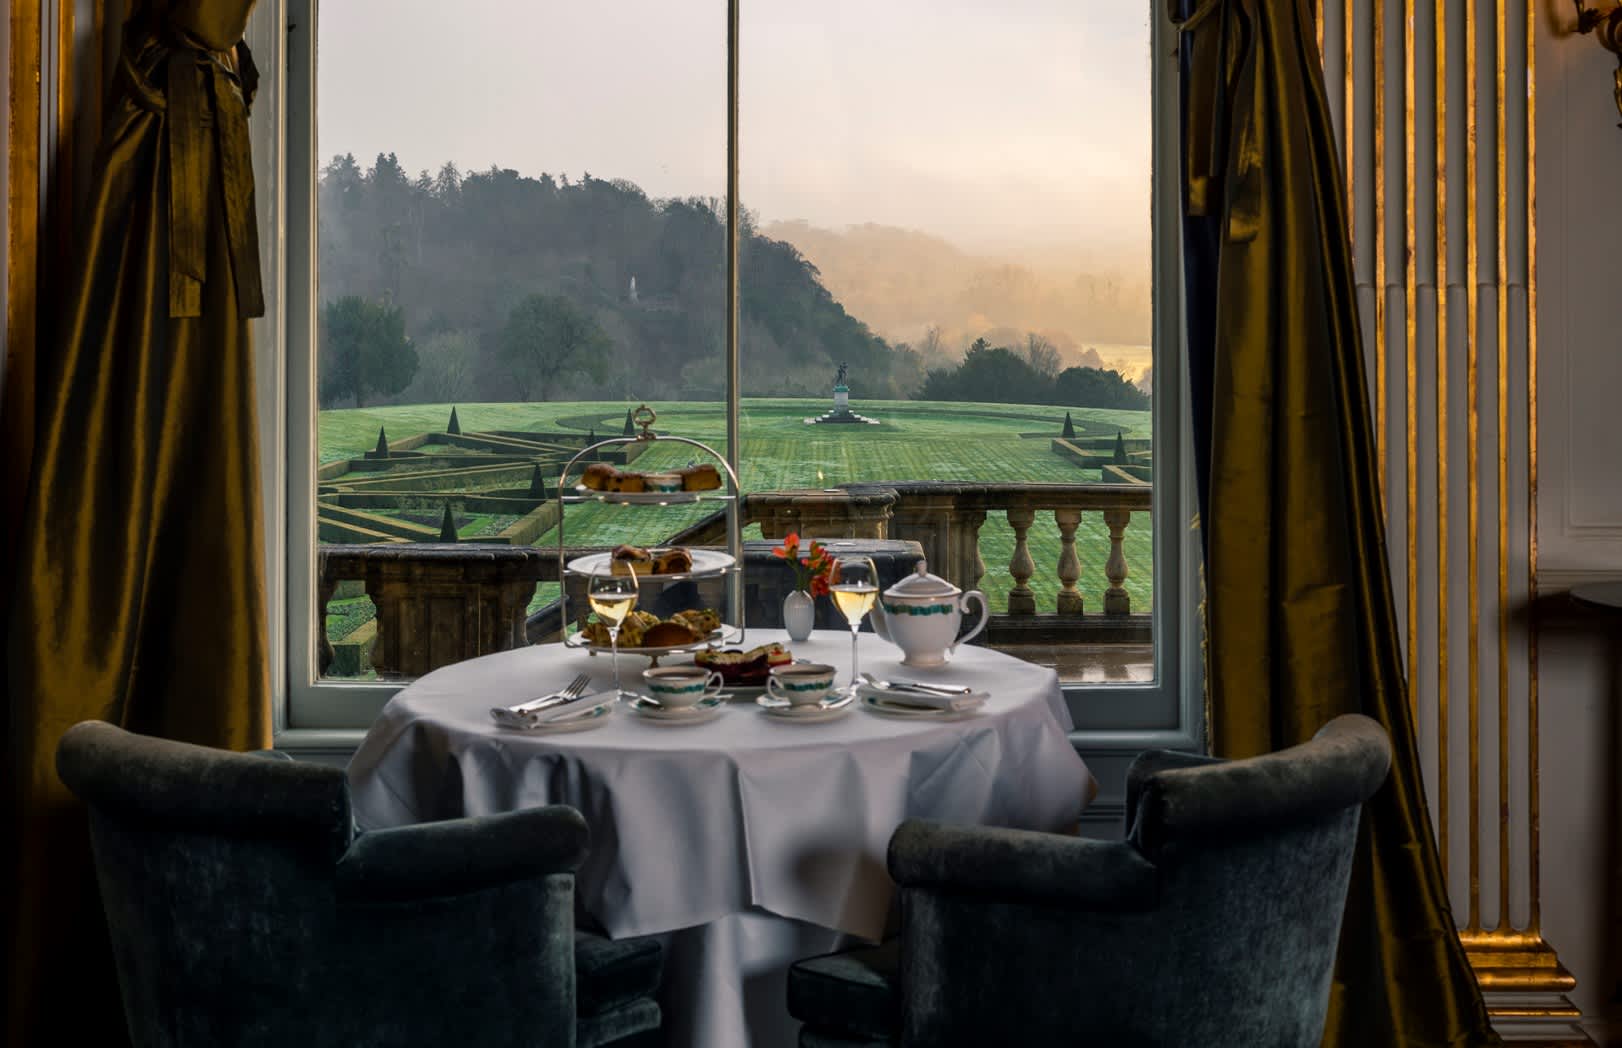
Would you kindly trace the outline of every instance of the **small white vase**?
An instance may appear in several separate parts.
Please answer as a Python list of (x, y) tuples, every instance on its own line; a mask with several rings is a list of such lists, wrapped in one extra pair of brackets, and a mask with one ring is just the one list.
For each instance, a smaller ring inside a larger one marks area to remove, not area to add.
[(798, 642), (807, 640), (810, 636), (814, 625), (815, 607), (813, 598), (803, 590), (796, 590), (785, 596), (783, 606), (783, 622), (791, 640)]

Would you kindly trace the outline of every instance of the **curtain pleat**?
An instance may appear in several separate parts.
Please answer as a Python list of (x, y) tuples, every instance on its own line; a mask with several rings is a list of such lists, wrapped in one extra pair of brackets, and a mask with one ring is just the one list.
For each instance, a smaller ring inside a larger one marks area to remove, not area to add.
[(12, 1044), (117, 1044), (127, 1040), (90, 851), (85, 815), (55, 774), (55, 747), (64, 730), (82, 719), (101, 718), (138, 732), (233, 749), (263, 747), (269, 740), (269, 675), (254, 386), (247, 318), (263, 312), (246, 119), (256, 73), (240, 40), (253, 0), (179, 0), (150, 6), (126, 24), (120, 69), (109, 97), (88, 205), (75, 224), (81, 231), (72, 286), (50, 329), (58, 335), (41, 359), (33, 467), (22, 517), (6, 624), (7, 772), (15, 822), (6, 1029)]
[(1196, 466), (1202, 473), (1208, 703), (1213, 752), (1234, 758), (1299, 744), (1339, 713), (1360, 712), (1377, 719), (1391, 734), (1395, 759), (1389, 780), (1365, 808), (1332, 989), (1325, 1044), (1341, 1048), (1497, 1045), (1451, 914), (1430, 822), (1401, 660), (1379, 500), (1341, 172), (1328, 111), (1310, 4), (1302, 0), (1174, 0), (1174, 19), (1182, 25), (1185, 245)]

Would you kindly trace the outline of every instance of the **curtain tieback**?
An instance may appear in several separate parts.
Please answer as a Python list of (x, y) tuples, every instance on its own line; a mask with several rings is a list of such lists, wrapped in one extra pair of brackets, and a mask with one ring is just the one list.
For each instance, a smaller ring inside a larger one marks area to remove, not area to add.
[[(122, 59), (122, 68), (131, 85), (133, 102), (148, 110), (163, 114), (166, 120), (169, 176), (169, 317), (200, 317), (202, 288), (207, 276), (207, 223), (208, 219), (207, 150), (215, 149), (231, 269), (240, 317), (262, 317), (264, 310), (246, 103), (235, 75), (212, 53), (190, 45), (171, 45), (166, 60), (167, 92), (156, 89), (138, 68), (127, 49)], [(236, 45), (243, 61), (252, 64), (244, 43)]]

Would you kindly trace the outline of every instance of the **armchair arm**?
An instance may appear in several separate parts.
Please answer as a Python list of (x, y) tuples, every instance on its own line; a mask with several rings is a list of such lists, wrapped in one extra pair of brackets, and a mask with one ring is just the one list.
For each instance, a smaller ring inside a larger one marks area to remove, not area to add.
[(582, 814), (569, 806), (555, 805), (511, 812), (369, 831), (358, 836), (335, 868), (339, 896), (356, 901), (398, 901), (465, 893), (518, 881), (574, 871), (585, 858), (590, 836)]
[(1012, 829), (956, 825), (914, 819), (904, 822), (891, 838), (887, 861), (892, 878), (902, 887), (940, 888), (960, 893), (984, 894), (1009, 901), (1115, 911), (1152, 909), (1158, 896), (1157, 869), (1127, 841), (1105, 841)]
[(1176, 751), (1158, 749), (1145, 751), (1134, 760), (1127, 772), (1124, 811), (1124, 830), (1129, 835), (1132, 831), (1145, 781), (1152, 775), (1161, 771), (1194, 767), (1223, 763), (1222, 758)]

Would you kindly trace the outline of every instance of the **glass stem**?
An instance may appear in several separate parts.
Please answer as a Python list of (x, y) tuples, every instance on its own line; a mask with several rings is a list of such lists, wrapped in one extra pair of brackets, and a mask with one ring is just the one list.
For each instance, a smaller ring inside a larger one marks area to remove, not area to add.
[(616, 698), (623, 696), (623, 690), (617, 658), (617, 636), (619, 631), (619, 627), (613, 627), (609, 630), (611, 641), (611, 659), (614, 677)]
[(856, 691), (859, 682), (858, 673), (858, 647), (859, 623), (852, 626), (852, 673), (851, 688), (852, 694)]

